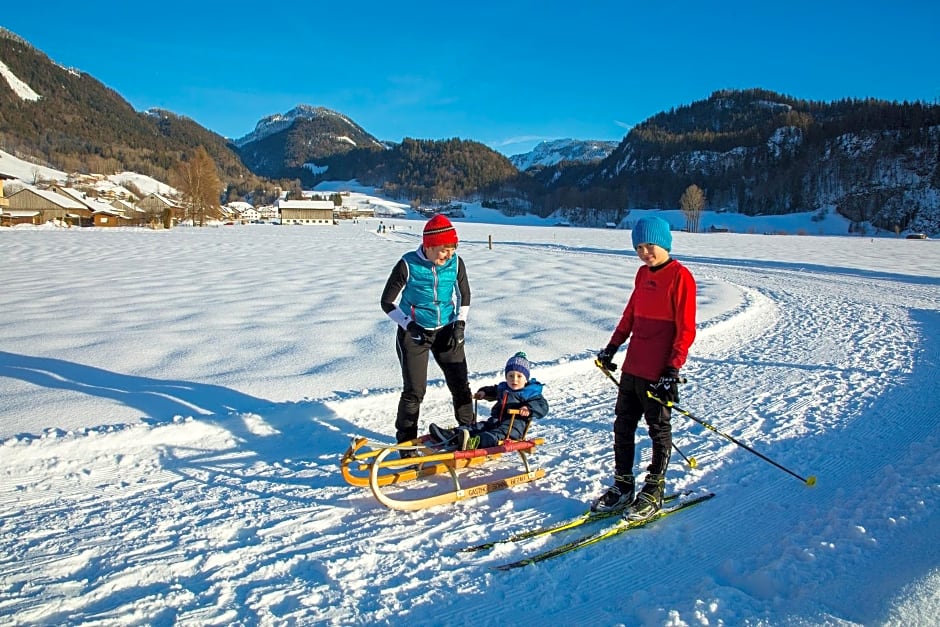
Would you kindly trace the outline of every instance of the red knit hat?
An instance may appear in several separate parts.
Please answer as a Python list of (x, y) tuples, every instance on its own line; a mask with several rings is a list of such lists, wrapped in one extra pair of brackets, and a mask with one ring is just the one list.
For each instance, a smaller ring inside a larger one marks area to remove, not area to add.
[(436, 214), (428, 221), (424, 227), (423, 236), (423, 246), (429, 247), (449, 245), (456, 246), (458, 242), (457, 233), (449, 219), (445, 216), (441, 214)]

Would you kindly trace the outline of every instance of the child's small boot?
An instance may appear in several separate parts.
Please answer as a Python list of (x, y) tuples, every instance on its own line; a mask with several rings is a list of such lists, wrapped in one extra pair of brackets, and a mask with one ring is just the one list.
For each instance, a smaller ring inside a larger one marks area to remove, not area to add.
[(469, 429), (463, 428), (454, 429), (456, 449), (461, 451), (474, 449), (478, 447), (480, 439), (479, 435), (470, 435)]

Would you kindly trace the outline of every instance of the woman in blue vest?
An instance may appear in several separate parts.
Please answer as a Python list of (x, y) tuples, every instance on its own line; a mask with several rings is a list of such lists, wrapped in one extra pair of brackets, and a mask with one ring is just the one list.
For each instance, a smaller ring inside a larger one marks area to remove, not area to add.
[[(453, 400), (455, 417), (459, 425), (470, 425), (475, 422), (464, 347), (464, 332), (469, 309), (471, 293), (464, 261), (457, 255), (458, 236), (453, 226), (446, 216), (437, 214), (425, 224), (421, 246), (405, 254), (393, 268), (381, 296), (381, 308), (398, 326), (396, 337), (396, 351), (402, 369), (403, 388), (398, 407), (396, 423), (396, 439), (400, 443), (417, 437), (420, 406), (426, 393), (429, 353), (442, 370)], [(411, 451), (402, 451), (404, 457)]]

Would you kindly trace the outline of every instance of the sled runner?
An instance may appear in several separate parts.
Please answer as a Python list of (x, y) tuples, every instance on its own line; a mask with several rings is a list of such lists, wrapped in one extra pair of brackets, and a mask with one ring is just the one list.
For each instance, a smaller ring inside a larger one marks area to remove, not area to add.
[[(535, 480), (544, 476), (544, 469), (531, 467), (529, 455), (545, 441), (541, 438), (518, 440), (506, 440), (494, 447), (466, 450), (452, 450), (426, 435), (413, 440), (392, 445), (370, 445), (366, 438), (355, 438), (341, 459), (341, 470), (346, 482), (356, 486), (369, 486), (376, 499), (387, 508), (403, 510), (416, 510), (467, 499)], [(462, 485), (457, 470), (477, 466), (499, 458), (505, 453), (518, 453), (525, 472), (508, 477), (467, 486)], [(448, 485), (448, 492), (427, 495), (429, 482), (420, 482), (422, 486), (401, 485), (426, 477), (449, 472), (452, 485)], [(401, 458), (402, 451), (415, 456)]]

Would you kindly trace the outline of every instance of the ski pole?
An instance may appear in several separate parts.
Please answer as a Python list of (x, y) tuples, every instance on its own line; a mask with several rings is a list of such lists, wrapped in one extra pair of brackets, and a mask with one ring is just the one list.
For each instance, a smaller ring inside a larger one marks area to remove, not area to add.
[(677, 446), (673, 441), (672, 445), (675, 450), (686, 462), (690, 468), (695, 469), (697, 466), (697, 461), (695, 457), (687, 457)]
[[(697, 466), (697, 460), (693, 457), (687, 457), (673, 441), (672, 445), (674, 449), (686, 462), (690, 468), (695, 469)], [(619, 389), (619, 382), (605, 366), (601, 363), (599, 359), (595, 359), (595, 364)], [(680, 381), (685, 383), (685, 378)]]
[(684, 415), (708, 429), (761, 458), (782, 470), (799, 479), (809, 486), (815, 486), (817, 477), (811, 474), (807, 479), (799, 475), (731, 436), (722, 432), (712, 425), (705, 421), (698, 418), (689, 412), (676, 405), (670, 401), (665, 401), (657, 397), (651, 392), (647, 392), (649, 397), (662, 405), (673, 409)]

